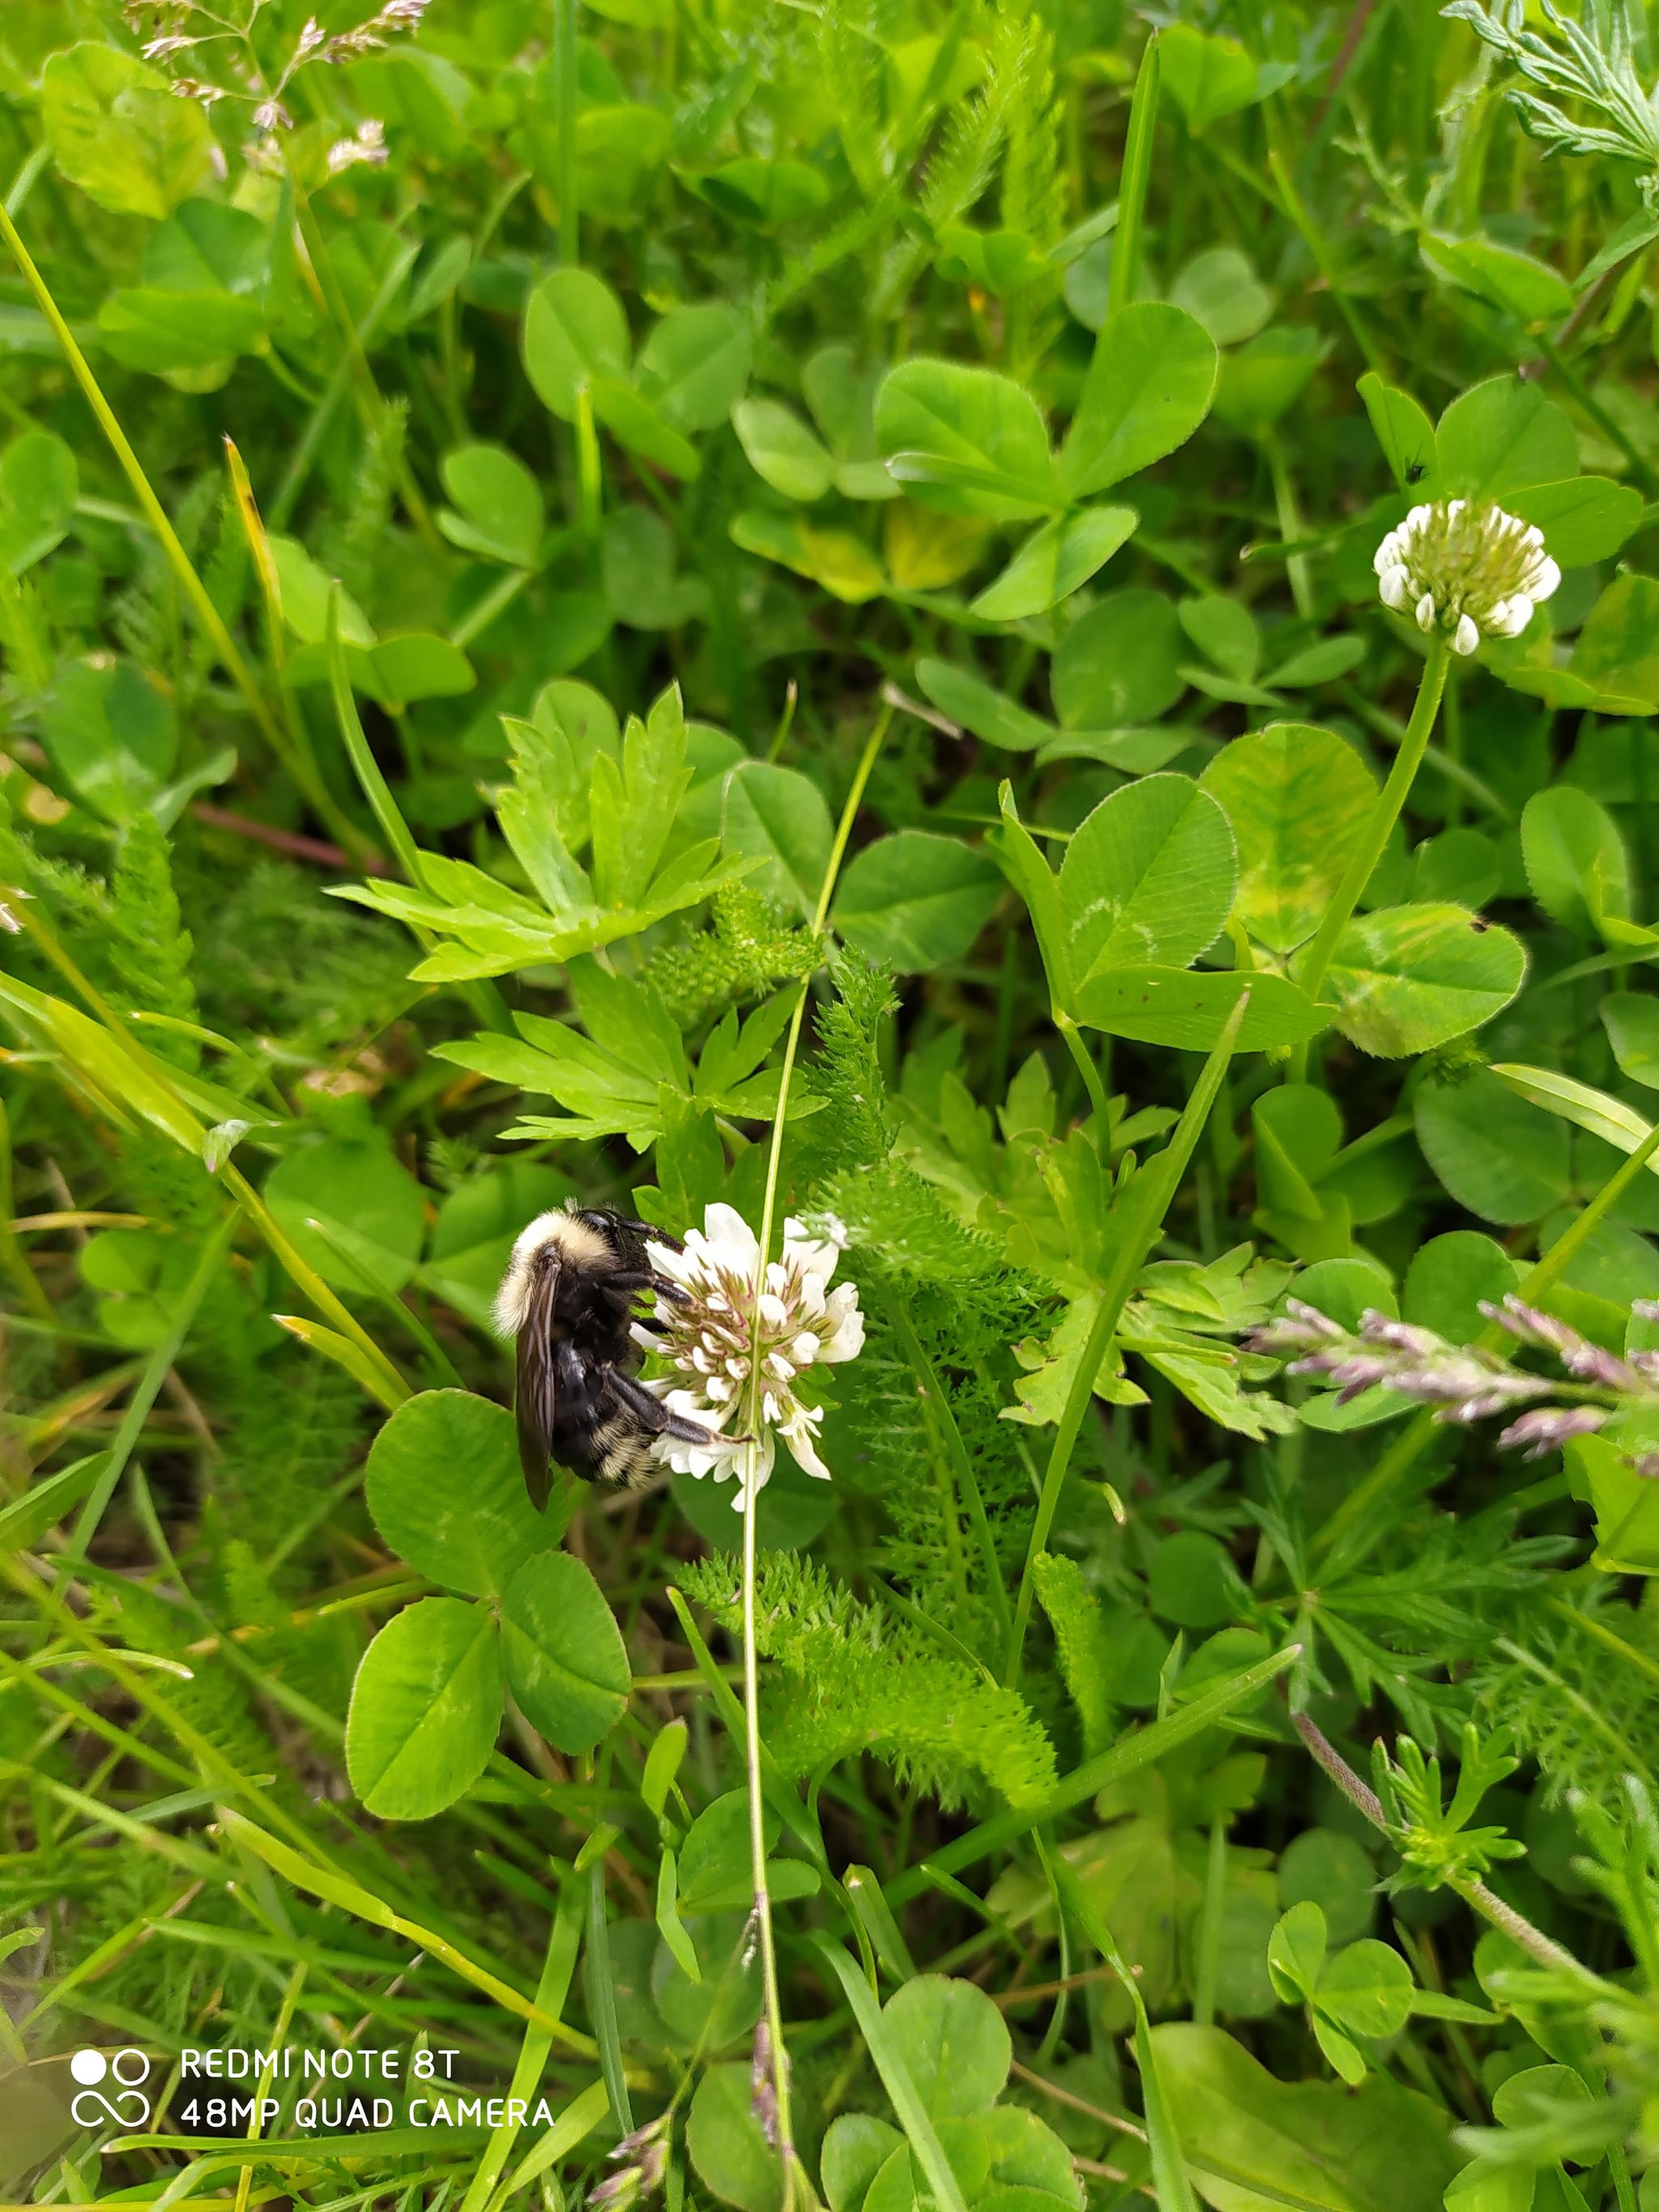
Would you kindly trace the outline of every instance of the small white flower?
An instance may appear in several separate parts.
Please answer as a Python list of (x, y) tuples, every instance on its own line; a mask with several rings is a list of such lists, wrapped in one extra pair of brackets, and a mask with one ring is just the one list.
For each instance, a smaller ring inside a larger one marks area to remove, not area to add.
[(1386, 534), (1374, 557), (1380, 599), (1393, 611), (1410, 610), (1425, 634), (1448, 633), (1451, 649), (1465, 658), (1475, 651), (1482, 637), (1516, 637), (1525, 629), (1536, 606), (1553, 594), (1560, 581), (1560, 568), (1547, 553), (1540, 529), (1497, 507), (1455, 500), (1414, 506), (1401, 526)]
[[(830, 1478), (816, 1447), (823, 1411), (796, 1395), (798, 1378), (808, 1367), (850, 1360), (863, 1348), (864, 1326), (855, 1285), (845, 1282), (829, 1291), (846, 1231), (833, 1220), (816, 1237), (795, 1218), (785, 1222), (782, 1255), (761, 1272), (761, 1253), (755, 1234), (735, 1208), (718, 1202), (707, 1207), (703, 1229), (689, 1231), (683, 1251), (652, 1241), (647, 1248), (652, 1266), (678, 1286), (683, 1297), (659, 1299), (649, 1327), (635, 1326), (635, 1341), (670, 1361), (673, 1372), (652, 1384), (669, 1409), (716, 1432), (709, 1446), (662, 1439), (657, 1454), (673, 1471), (722, 1480), (741, 1472), (753, 1442), (757, 1489), (769, 1480), (778, 1434), (806, 1474)], [(741, 1486), (733, 1504), (741, 1511), (744, 1498)]]

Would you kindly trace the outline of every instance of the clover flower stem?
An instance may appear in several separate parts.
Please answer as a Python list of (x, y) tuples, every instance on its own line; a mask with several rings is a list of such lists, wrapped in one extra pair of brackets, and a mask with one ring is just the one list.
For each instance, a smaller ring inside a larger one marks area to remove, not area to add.
[[(1540, 1963), (1551, 1968), (1569, 1972), (1581, 1981), (1596, 1982), (1599, 1978), (1569, 1951), (1554, 1942), (1478, 1878), (1451, 1876), (1443, 1883)], [(1382, 1833), (1389, 1834), (1388, 1824), (1380, 1800), (1305, 1712), (1293, 1712), (1291, 1717), (1297, 1734), (1322, 1771), (1356, 1808)]]
[[(750, 1377), (744, 1416), (750, 1439), (738, 1470), (743, 1490), (742, 1617), (745, 1757), (755, 1926), (762, 1967), (764, 2021), (769, 2031), (777, 2149), (783, 2172), (783, 2212), (792, 2212), (803, 2191), (811, 2198), (793, 2142), (790, 2093), (766, 1855), (759, 1716), (756, 1597), (758, 1445), (762, 1425), (761, 1297), (777, 1211), (783, 1136), (793, 1076), (810, 988), (810, 977), (802, 982), (787, 1030), (777, 1102), (771, 1133), (753, 1293)], [(895, 711), (892, 702), (884, 702), (861, 755), (836, 831), (811, 925), (816, 937), (824, 928), (835, 887), (862, 797)]]
[[(1317, 999), (1330, 958), (1385, 848), (1425, 757), (1447, 678), (1449, 647), (1437, 634), (1431, 639), (1412, 714), (1389, 775), (1372, 807), (1363, 834), (1316, 933), (1298, 966), (1296, 979), (1310, 997)], [(1308, 1045), (1297, 1046), (1287, 1064), (1286, 1080), (1299, 1083), (1307, 1078)]]

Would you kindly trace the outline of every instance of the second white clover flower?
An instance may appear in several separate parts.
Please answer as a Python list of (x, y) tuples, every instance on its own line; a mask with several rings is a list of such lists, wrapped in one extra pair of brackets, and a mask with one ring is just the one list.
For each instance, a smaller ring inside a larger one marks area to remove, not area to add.
[(1560, 584), (1560, 568), (1547, 553), (1541, 531), (1497, 506), (1458, 499), (1415, 506), (1398, 527), (1386, 534), (1373, 559), (1382, 599), (1394, 611), (1411, 613), (1424, 633), (1446, 635), (1453, 650), (1464, 657), (1474, 653), (1483, 637), (1516, 637), (1526, 629), (1537, 605), (1552, 596)]

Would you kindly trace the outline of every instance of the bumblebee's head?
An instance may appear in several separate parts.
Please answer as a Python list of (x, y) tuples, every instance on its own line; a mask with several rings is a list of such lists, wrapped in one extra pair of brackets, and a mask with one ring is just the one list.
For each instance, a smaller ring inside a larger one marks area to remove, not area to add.
[(495, 1303), (495, 1321), (499, 1334), (505, 1338), (515, 1337), (525, 1323), (534, 1285), (541, 1271), (555, 1266), (579, 1270), (614, 1266), (616, 1255), (604, 1237), (588, 1224), (562, 1208), (537, 1216), (517, 1237)]

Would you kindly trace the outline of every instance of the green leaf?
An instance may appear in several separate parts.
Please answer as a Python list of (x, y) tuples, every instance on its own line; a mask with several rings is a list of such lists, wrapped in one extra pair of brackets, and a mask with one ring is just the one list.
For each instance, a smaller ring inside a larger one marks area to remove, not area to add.
[(1078, 1022), (1132, 1040), (1191, 1050), (1210, 1050), (1218, 1040), (1240, 994), (1248, 988), (1251, 996), (1237, 1042), (1239, 1051), (1275, 1049), (1306, 1042), (1329, 1024), (1330, 1013), (1286, 978), (1267, 972), (1205, 971), (1134, 964), (1095, 972), (1075, 989), (1073, 1011)]
[(623, 737), (620, 767), (607, 751), (596, 751), (590, 771), (590, 806), (594, 890), (600, 905), (622, 909), (641, 907), (657, 876), (680, 803), (694, 772), (686, 764), (687, 732), (678, 685), (671, 685), (653, 703), (645, 721), (631, 716)]
[(1208, 124), (1249, 106), (1258, 98), (1258, 67), (1243, 46), (1232, 39), (1211, 35), (1178, 21), (1164, 28), (1159, 41), (1162, 83), (1194, 134), (1201, 132)]
[(824, 173), (802, 161), (749, 156), (729, 161), (693, 184), (713, 204), (741, 219), (772, 223), (790, 222), (814, 212), (828, 200), (831, 188)]
[(1452, 1342), (1469, 1342), (1484, 1327), (1483, 1303), (1495, 1304), (1516, 1287), (1518, 1278), (1516, 1262), (1494, 1239), (1475, 1231), (1456, 1230), (1430, 1239), (1414, 1255), (1407, 1271), (1401, 1308), (1407, 1321), (1429, 1328)]
[(540, 488), (530, 468), (504, 447), (484, 442), (458, 447), (443, 458), (440, 475), (454, 509), (441, 509), (436, 520), (445, 537), (464, 551), (530, 569), (538, 564), (546, 515)]
[(1595, 1549), (1591, 1564), (1601, 1572), (1659, 1576), (1659, 1487), (1638, 1473), (1626, 1453), (1607, 1437), (1591, 1435), (1577, 1438), (1568, 1447), (1569, 1462), (1576, 1473), (1575, 1491), (1581, 1495), (1587, 1492), (1595, 1516)]
[(824, 2197), (830, 2212), (859, 2212), (876, 2174), (904, 2141), (899, 2130), (885, 2121), (863, 2112), (844, 2112), (833, 2118), (825, 2132), (821, 2152), (821, 2176)]
[(1311, 2002), (1324, 1967), (1328, 1937), (1326, 1917), (1320, 1905), (1310, 1899), (1292, 1904), (1275, 1925), (1267, 1947), (1267, 1969), (1275, 1991), (1283, 2002)]
[(810, 503), (823, 496), (836, 483), (836, 460), (792, 409), (772, 398), (757, 398), (741, 400), (732, 410), (732, 423), (751, 466), (766, 483), (787, 498)]
[(696, 450), (632, 385), (618, 378), (596, 376), (590, 387), (595, 418), (632, 453), (685, 482), (692, 480), (700, 473), (701, 463)]
[(1017, 703), (971, 672), (929, 656), (916, 662), (916, 681), (925, 697), (936, 708), (987, 743), (1007, 750), (1033, 751), (1059, 736), (1055, 726)]
[(174, 706), (135, 660), (100, 655), (65, 664), (58, 675), (42, 717), (41, 735), (54, 767), (86, 805), (108, 823), (124, 823), (159, 799), (177, 759), (179, 733)]
[(876, 429), (892, 477), (915, 488), (917, 496), (947, 511), (1012, 520), (1048, 512), (1058, 504), (1046, 428), (1035, 402), (1021, 386), (994, 371), (924, 357), (902, 362), (885, 377), (876, 398)]
[(1066, 499), (1077, 500), (1121, 481), (1173, 452), (1193, 434), (1209, 410), (1216, 389), (1219, 356), (1208, 331), (1179, 307), (1156, 302), (1134, 302), (1111, 319), (1100, 333), (1060, 463), (1060, 483)]
[(1131, 537), (1139, 520), (1134, 508), (1107, 505), (1042, 524), (1018, 550), (1006, 568), (972, 603), (971, 612), (987, 621), (1016, 621), (1039, 614), (1059, 604), (1093, 576)]
[(164, 75), (100, 39), (76, 45), (48, 58), (40, 77), (40, 109), (46, 143), (59, 172), (101, 207), (114, 214), (161, 219), (193, 193), (212, 188), (215, 145), (207, 115), (194, 101), (176, 97)]
[(590, 1752), (621, 1717), (632, 1684), (627, 1654), (616, 1619), (588, 1568), (568, 1553), (550, 1551), (524, 1561), (501, 1594), (501, 1639), (507, 1682), (531, 1723), (556, 1747), (573, 1755)]
[(840, 882), (832, 917), (832, 926), (870, 958), (900, 973), (930, 973), (965, 956), (990, 917), (1001, 890), (1001, 876), (992, 860), (957, 840), (917, 830), (903, 830), (865, 847), (849, 863)]
[(733, 543), (810, 579), (847, 604), (860, 604), (884, 592), (887, 580), (880, 563), (870, 549), (850, 532), (808, 525), (798, 516), (762, 509), (744, 509), (733, 518), (728, 528)]
[(1050, 681), (1059, 720), (1068, 729), (1112, 729), (1157, 721), (1179, 697), (1186, 684), (1180, 670), (1182, 634), (1175, 607), (1162, 592), (1136, 587), (1109, 594), (1082, 615), (1067, 630), (1054, 656)]
[[(376, 643), (375, 632), (355, 600), (332, 580), (296, 539), (273, 533), (266, 540), (275, 568), (284, 622), (305, 644), (325, 645), (328, 640), (331, 600), (337, 605), (338, 636), (347, 647), (370, 648)], [(319, 663), (325, 673), (326, 659)]]
[(266, 333), (265, 312), (258, 300), (217, 290), (192, 293), (144, 288), (117, 290), (110, 294), (98, 312), (98, 330), (108, 353), (125, 366), (155, 374), (185, 374), (209, 370), (242, 355), (263, 350)]
[(1646, 1087), (1659, 1089), (1659, 1000), (1634, 993), (1619, 992), (1602, 999), (1598, 1012), (1620, 1073)]
[(353, 1787), (368, 1811), (385, 1819), (413, 1820), (430, 1818), (461, 1797), (482, 1773), (494, 1747), (501, 1717), (501, 1656), (495, 1624), (486, 1608), (453, 1598), (425, 1598), (404, 1608), (377, 1634), (357, 1668), (345, 1730), (347, 1764)]
[(532, 386), (552, 413), (567, 422), (577, 419), (580, 395), (601, 379), (625, 383), (630, 374), (631, 345), (623, 310), (613, 292), (597, 276), (579, 269), (560, 269), (549, 275), (531, 295), (526, 311), (523, 339), (524, 366)]
[(810, 918), (816, 910), (829, 860), (834, 830), (827, 804), (817, 784), (797, 770), (752, 760), (736, 768), (726, 779), (722, 835), (723, 848), (728, 854), (763, 863), (751, 879), (761, 889)]
[(1609, 812), (1587, 793), (1571, 786), (1559, 784), (1534, 793), (1526, 804), (1521, 824), (1522, 849), (1528, 882), (1536, 902), (1554, 921), (1588, 934), (1599, 934), (1607, 919), (1626, 920), (1630, 913), (1630, 868), (1622, 838)]
[(1535, 1222), (1564, 1200), (1570, 1188), (1570, 1143), (1565, 1124), (1528, 1103), (1486, 1068), (1455, 1083), (1421, 1085), (1415, 1095), (1413, 1108), (1419, 1145), (1440, 1182), (1456, 1202), (1487, 1220), (1508, 1225)]
[(1395, 2081), (1374, 2078), (1356, 2091), (1323, 2081), (1278, 2081), (1231, 2037), (1214, 2027), (1170, 2021), (1152, 2028), (1150, 2038), (1182, 2148), (1211, 2201), (1234, 2212), (1275, 2212), (1288, 2203), (1302, 2212), (1440, 2212), (1443, 2192), (1455, 2170), (1447, 2116), (1436, 2104)]
[(1316, 1909), (1322, 1917), (1319, 1958), (1311, 1974), (1304, 1974), (1297, 1987), (1305, 1994), (1316, 1985), (1328, 1936), (1343, 1942), (1369, 1932), (1376, 1909), (1376, 1870), (1364, 1848), (1354, 1838), (1335, 1829), (1315, 1826), (1304, 1830), (1290, 1842), (1279, 1859), (1276, 1877), (1279, 1900), (1289, 1918), (1304, 1905)]
[(525, 1492), (512, 1413), (501, 1406), (464, 1390), (426, 1391), (407, 1401), (380, 1430), (368, 1455), (365, 1496), (376, 1528), (392, 1552), (434, 1581), (467, 1595), (496, 1595), (526, 1556), (557, 1542), (558, 1516), (538, 1514)]
[(420, 1187), (383, 1141), (329, 1137), (290, 1152), (272, 1170), (263, 1194), (272, 1214), (302, 1256), (325, 1282), (357, 1297), (375, 1290), (393, 1295), (404, 1288), (413, 1273), (424, 1239), (423, 1198)]
[(1400, 2033), (1412, 2008), (1413, 1983), (1410, 1969), (1398, 1952), (1375, 1939), (1364, 1938), (1346, 1947), (1328, 1960), (1319, 1978), (1316, 1997), (1316, 2006), (1347, 2033), (1369, 2039), (1384, 2039)]
[(904, 1984), (884, 2006), (882, 2015), (894, 2054), (901, 2061), (928, 2116), (935, 2121), (980, 2114), (994, 2105), (1006, 2083), (1012, 2059), (1012, 2040), (1003, 2016), (987, 1994), (971, 1982), (927, 1973)]
[(1427, 232), (1419, 239), (1419, 251), (1427, 267), (1450, 283), (1475, 294), (1530, 326), (1559, 320), (1572, 311), (1574, 295), (1571, 286), (1553, 267), (1532, 256), (1480, 237), (1459, 239)]
[(1361, 837), (1376, 793), (1373, 776), (1352, 745), (1333, 732), (1304, 724), (1282, 723), (1233, 741), (1216, 754), (1200, 779), (1200, 788), (1221, 805), (1237, 845), (1239, 878), (1234, 911), (1252, 936), (1277, 953), (1288, 955), (1313, 934), (1339, 887), (1349, 860)]
[(1246, 685), (1256, 672), (1261, 653), (1261, 635), (1253, 616), (1241, 602), (1218, 592), (1183, 599), (1176, 609), (1182, 627), (1192, 641), (1226, 675)]
[[(1491, 1073), (1528, 1102), (1578, 1127), (1627, 1155), (1635, 1152), (1651, 1133), (1651, 1125), (1637, 1111), (1610, 1095), (1553, 1070), (1513, 1063), (1493, 1064)], [(1659, 1175), (1659, 1158), (1646, 1163), (1650, 1171)]]
[(1477, 1028), (1502, 1011), (1518, 992), (1526, 970), (1526, 951), (1518, 938), (1457, 906), (1442, 904), (1380, 908), (1351, 920), (1339, 939), (1326, 971), (1323, 990), (1335, 1006), (1334, 1024), (1364, 1051), (1384, 1058), (1424, 1052)]
[(1059, 879), (1060, 897), (1071, 924), (1070, 963), (1079, 975), (1116, 966), (1156, 964), (1183, 969), (1212, 945), (1224, 927), (1232, 902), (1238, 865), (1226, 817), (1213, 798), (1185, 776), (1163, 773), (1126, 785), (1103, 800), (1082, 823), (1067, 848)]
[(698, 2083), (686, 2122), (686, 2148), (696, 2175), (714, 2198), (743, 2212), (778, 2212), (783, 2200), (781, 2167), (754, 2112), (750, 2068), (747, 2063), (728, 2062), (708, 2067)]
[(655, 327), (641, 354), (639, 366), (641, 386), (670, 425), (681, 431), (711, 430), (726, 421), (741, 398), (751, 368), (752, 342), (749, 323), (732, 307), (719, 301), (674, 308)]
[(1601, 596), (1583, 626), (1570, 666), (1572, 676), (1601, 690), (1632, 699), (1634, 712), (1650, 713), (1659, 704), (1659, 580), (1628, 570), (1619, 576)]
[(1577, 475), (1577, 441), (1569, 417), (1534, 384), (1511, 375), (1492, 379), (1462, 395), (1447, 408), (1437, 426), (1438, 495), (1508, 503), (1512, 495), (1541, 484), (1554, 484)]
[(18, 576), (61, 544), (71, 524), (80, 489), (79, 472), (73, 449), (54, 433), (27, 430), (10, 442), (0, 456), (0, 562)]
[(1438, 464), (1435, 430), (1425, 411), (1412, 396), (1385, 384), (1373, 370), (1358, 379), (1358, 390), (1397, 486), (1414, 501), (1437, 497), (1436, 477)]
[(1564, 567), (1576, 567), (1610, 558), (1638, 528), (1644, 508), (1640, 493), (1633, 488), (1596, 476), (1582, 476), (1563, 483), (1538, 485), (1511, 495), (1511, 510), (1544, 532), (1549, 553)]
[(1198, 321), (1218, 347), (1240, 343), (1255, 335), (1267, 321), (1274, 307), (1273, 294), (1260, 283), (1251, 261), (1234, 246), (1216, 246), (1195, 255), (1179, 273), (1170, 289), (1170, 301)]

